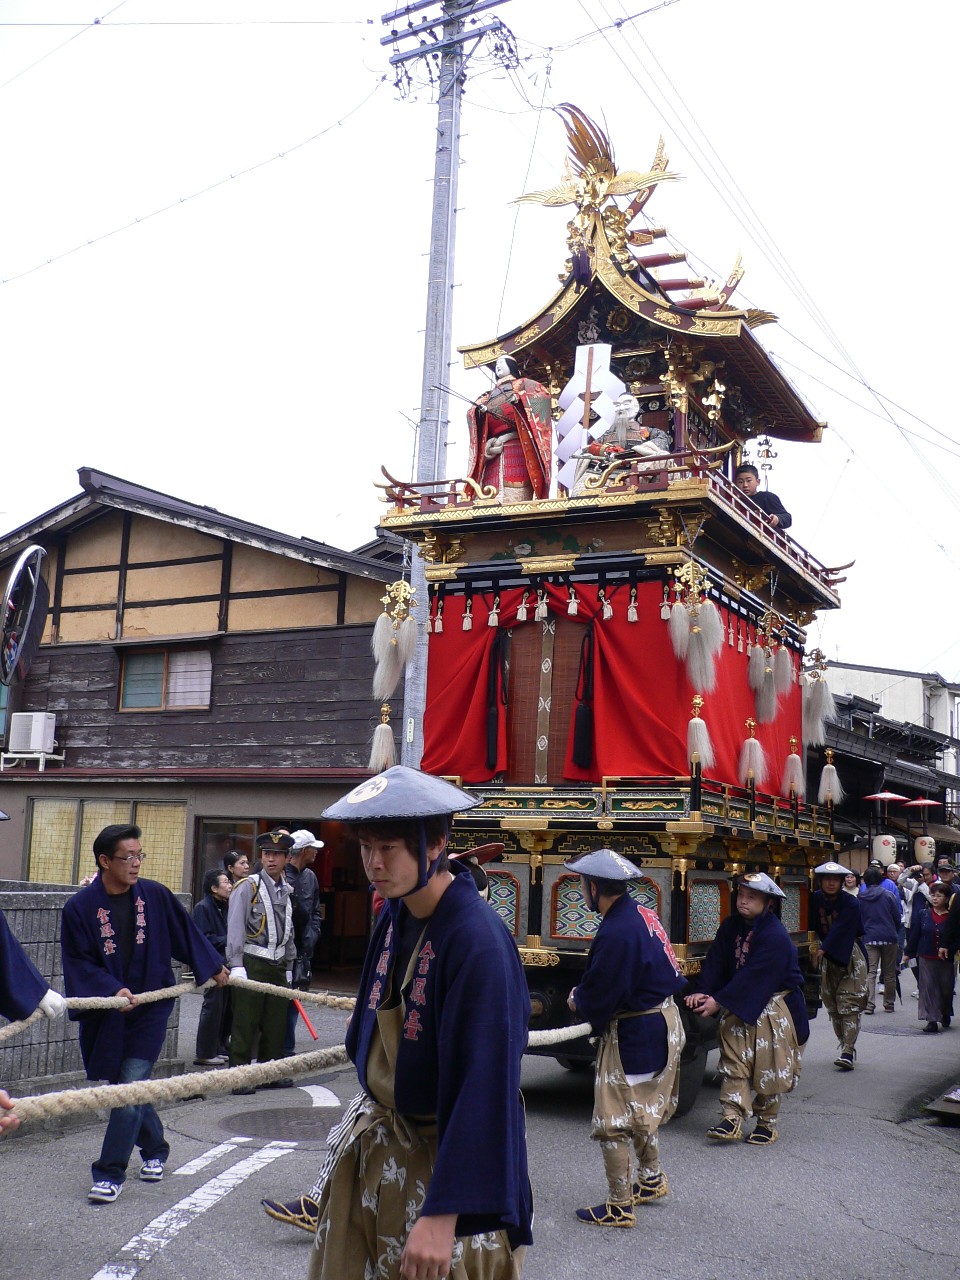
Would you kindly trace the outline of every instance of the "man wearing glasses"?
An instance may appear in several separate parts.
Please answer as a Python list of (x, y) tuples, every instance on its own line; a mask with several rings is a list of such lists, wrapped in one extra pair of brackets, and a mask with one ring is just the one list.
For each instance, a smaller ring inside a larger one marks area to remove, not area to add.
[[(63, 910), (61, 940), (65, 989), (68, 996), (123, 996), (129, 1001), (128, 1009), (69, 1014), (80, 1022), (79, 1040), (88, 1079), (122, 1083), (148, 1079), (162, 1048), (174, 1000), (138, 1005), (137, 994), (173, 985), (172, 959), (188, 964), (200, 986), (212, 977), (220, 987), (226, 985), (229, 975), (220, 957), (170, 891), (161, 883), (139, 878), (144, 859), (137, 825), (106, 826), (92, 843), (99, 876), (67, 902)], [(160, 1119), (152, 1105), (117, 1107), (111, 1111), (100, 1155), (93, 1165), (89, 1201), (96, 1204), (113, 1203), (121, 1194), (133, 1146), (139, 1147), (142, 1159), (140, 1181), (160, 1182), (169, 1150)]]

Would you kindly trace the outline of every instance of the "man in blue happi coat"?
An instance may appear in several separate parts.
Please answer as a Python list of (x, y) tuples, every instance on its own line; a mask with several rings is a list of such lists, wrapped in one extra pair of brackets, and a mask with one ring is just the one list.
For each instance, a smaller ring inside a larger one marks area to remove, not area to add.
[(860, 1030), (862, 1014), (868, 1003), (868, 968), (863, 940), (864, 930), (859, 901), (842, 892), (843, 875), (849, 874), (847, 867), (829, 860), (813, 870), (819, 886), (812, 896), (812, 921), (817, 940), (815, 955), (821, 970), (821, 998), (839, 1042), (834, 1064), (842, 1071), (851, 1071), (855, 1068), (856, 1044)]
[(583, 1223), (623, 1228), (635, 1225), (634, 1207), (666, 1196), (670, 1187), (660, 1165), (658, 1129), (672, 1117), (678, 1101), (680, 1055), (686, 1039), (674, 996), (686, 984), (658, 914), (630, 897), (627, 884), (642, 877), (636, 866), (611, 849), (600, 849), (563, 864), (580, 875), (585, 903), (602, 917), (582, 979), (567, 998), (570, 1009), (589, 1022), (595, 1035), (601, 1037), (595, 1072), (595, 1095), (591, 1137), (600, 1143), (608, 1186), (606, 1202), (576, 1211), (576, 1217)]
[(1, 910), (0, 912), (0, 1015), (11, 1021), (25, 1020), (38, 1009), (51, 1019), (62, 1016), (66, 1009), (64, 998), (51, 988), (27, 955), (22, 945), (11, 930)]
[[(220, 957), (170, 891), (160, 883), (139, 878), (144, 859), (138, 826), (111, 825), (103, 829), (92, 844), (99, 873), (96, 879), (67, 902), (63, 910), (61, 938), (65, 988), (68, 996), (123, 996), (130, 1008), (70, 1014), (79, 1020), (80, 1047), (88, 1079), (120, 1083), (148, 1079), (160, 1053), (174, 1000), (138, 1005), (137, 994), (173, 986), (172, 958), (189, 966), (200, 986), (212, 977), (220, 987), (226, 985), (229, 975)], [(169, 1150), (160, 1120), (152, 1104), (112, 1109), (99, 1158), (92, 1166), (93, 1185), (87, 1199), (96, 1204), (112, 1203), (120, 1196), (134, 1145), (142, 1151), (141, 1181), (160, 1182)]]
[(741, 876), (736, 895), (736, 910), (722, 922), (685, 1003), (702, 1017), (721, 1014), (719, 1026), (722, 1118), (706, 1135), (719, 1142), (739, 1141), (743, 1136), (743, 1123), (752, 1111), (757, 1123), (745, 1140), (752, 1145), (769, 1145), (778, 1139), (777, 1123), (782, 1095), (793, 1090), (799, 1078), (802, 1046), (810, 1036), (797, 949), (773, 908), (773, 900), (786, 896), (768, 874), (759, 872)]
[(531, 1240), (532, 1209), (519, 1081), (529, 1014), (529, 999), (516, 944), (498, 915), (481, 899), (470, 872), (448, 861), (446, 850), (449, 816), (478, 802), (451, 784), (400, 765), (362, 783), (322, 816), (347, 823), (357, 832), (365, 873), (386, 902), (371, 939), (346, 1040), (362, 1089), (332, 1142), (332, 1170), (320, 1194), (318, 1231), (310, 1269), (311, 1280), (361, 1280), (375, 1272), (381, 1280), (449, 1276), (454, 1280), (514, 1280), (524, 1248)]

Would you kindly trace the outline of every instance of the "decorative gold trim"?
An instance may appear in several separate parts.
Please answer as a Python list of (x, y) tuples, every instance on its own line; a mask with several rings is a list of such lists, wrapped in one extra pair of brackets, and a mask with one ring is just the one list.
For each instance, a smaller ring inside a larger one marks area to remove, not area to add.
[(500, 829), (520, 833), (547, 831), (550, 820), (546, 817), (532, 816), (534, 817), (508, 816), (499, 819)]
[(530, 576), (536, 576), (548, 573), (568, 572), (572, 570), (579, 556), (576, 554), (563, 556), (558, 555), (535, 557), (520, 560), (520, 569), (523, 574)]
[(466, 562), (432, 566), (424, 565), (424, 574), (427, 582), (442, 582), (454, 580), (459, 569), (466, 568)]
[(535, 949), (525, 946), (518, 946), (518, 951), (523, 965), (529, 967), (557, 967), (560, 963), (560, 957), (558, 952), (545, 949)]

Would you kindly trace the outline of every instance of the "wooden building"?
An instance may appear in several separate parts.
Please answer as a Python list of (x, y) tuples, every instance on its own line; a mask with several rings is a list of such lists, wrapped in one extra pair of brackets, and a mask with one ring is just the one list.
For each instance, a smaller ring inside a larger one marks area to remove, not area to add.
[[(278, 823), (321, 831), (321, 809), (365, 773), (371, 734), (378, 717), (371, 696), (370, 635), (386, 582), (396, 577), (397, 544), (387, 539), (352, 554), (308, 538), (291, 537), (84, 467), (79, 474), (82, 493), (0, 539), (0, 573), (30, 543), (42, 544), (51, 603), (39, 653), (23, 685), (12, 687), (0, 715), (5, 755), (0, 780), (0, 806), (12, 819), (0, 828), (0, 876), (71, 885), (93, 869), (92, 838), (107, 822), (134, 821), (144, 829), (145, 875), (196, 894), (203, 872), (233, 847), (251, 851), (256, 834)], [(334, 827), (321, 833), (327, 844), (316, 865), (332, 916), (325, 943), (332, 959), (347, 954), (366, 932), (367, 894), (360, 867)], [(55, 716), (53, 761), (11, 757), (10, 721), (16, 712)]]

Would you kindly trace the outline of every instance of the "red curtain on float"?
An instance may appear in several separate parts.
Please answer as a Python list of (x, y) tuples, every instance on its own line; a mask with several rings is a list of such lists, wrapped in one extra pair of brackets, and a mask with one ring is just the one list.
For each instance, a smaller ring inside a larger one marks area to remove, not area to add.
[[(686, 740), (694, 689), (687, 678), (685, 664), (674, 656), (667, 623), (661, 619), (662, 585), (649, 581), (636, 587), (637, 623), (628, 622), (629, 586), (621, 583), (605, 588), (614, 616), (604, 619), (596, 585), (574, 585), (579, 610), (572, 620), (594, 627), (593, 711), (594, 735), (592, 764), (584, 769), (573, 763), (573, 723), (551, 730), (568, 734), (564, 780), (598, 783), (602, 776), (686, 775), (689, 771)], [(498, 697), (497, 758), (494, 768), (487, 766), (487, 724), (492, 652), (498, 629), (487, 624), (494, 597), (487, 593), (473, 595), (473, 629), (463, 631), (464, 596), (446, 596), (443, 609), (443, 632), (430, 634), (422, 768), (429, 773), (461, 775), (465, 782), (480, 783), (507, 769), (506, 708)], [(755, 716), (754, 697), (747, 680), (747, 651), (754, 635), (741, 621), (745, 652), (725, 643), (717, 661), (717, 682), (701, 713), (713, 742), (717, 762), (708, 775), (720, 782), (737, 783), (739, 755), (746, 733), (744, 721)], [(801, 737), (801, 690), (796, 682), (780, 700), (776, 721), (755, 729), (767, 755), (769, 774), (762, 790), (776, 793), (791, 737)], [(513, 589), (500, 593), (499, 628), (534, 625), (535, 592), (527, 591), (528, 622), (517, 624), (516, 613), (525, 592)], [(545, 587), (549, 612), (568, 617), (569, 588), (548, 583)], [(731, 621), (721, 606), (725, 626)]]

